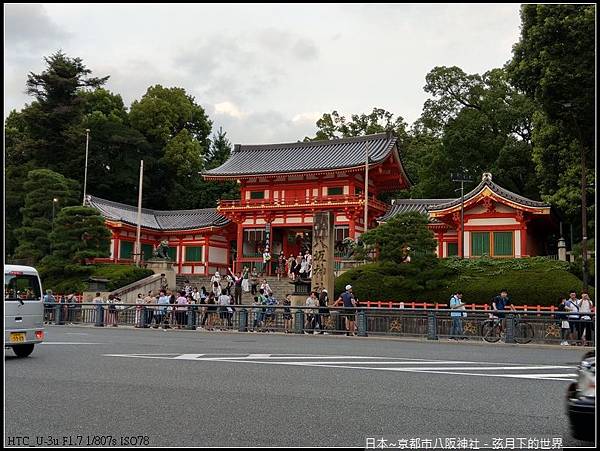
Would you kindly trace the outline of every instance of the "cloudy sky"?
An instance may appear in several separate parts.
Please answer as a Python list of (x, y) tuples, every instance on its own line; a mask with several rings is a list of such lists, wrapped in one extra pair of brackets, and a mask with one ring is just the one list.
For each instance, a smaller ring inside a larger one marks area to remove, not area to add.
[(241, 5), (149, 5), (5, 4), (5, 114), (31, 101), (24, 93), (26, 76), (29, 71), (40, 72), (44, 67), (43, 57), (61, 48), (70, 57), (79, 56), (95, 76), (111, 75), (106, 87), (122, 95), (126, 105), (141, 97), (149, 86), (155, 84), (183, 87), (207, 110), (217, 129), (221, 125), (234, 143), (261, 143), (294, 141), (315, 133), (315, 121), (321, 114), (335, 109), (343, 114), (366, 113), (376, 106), (387, 109), (412, 123), (420, 114), (427, 95), (423, 92), (426, 74), (435, 66), (458, 66), (469, 73), (479, 73), (504, 64), (511, 56), (511, 47), (519, 38), (519, 5), (384, 5), (337, 4), (321, 5)]

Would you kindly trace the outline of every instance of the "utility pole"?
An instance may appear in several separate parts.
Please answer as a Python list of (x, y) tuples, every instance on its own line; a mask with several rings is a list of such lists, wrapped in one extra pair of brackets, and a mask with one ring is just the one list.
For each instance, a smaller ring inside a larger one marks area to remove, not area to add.
[(463, 171), (459, 173), (451, 173), (451, 177), (453, 182), (461, 182), (461, 189), (460, 187), (461, 194), (461, 223), (460, 227), (461, 231), (461, 244), (458, 249), (460, 258), (464, 259), (464, 205), (464, 182), (471, 182), (472, 178), (465, 174), (465, 171)]
[(140, 240), (141, 232), (141, 217), (142, 199), (143, 177), (143, 160), (141, 160), (140, 168), (139, 185), (138, 207), (137, 216), (137, 227), (135, 257), (135, 262), (138, 267), (141, 263), (141, 244)]
[(585, 148), (582, 137), (581, 131), (578, 123), (573, 113), (572, 107), (572, 103), (566, 103), (561, 105), (566, 108), (569, 113), (572, 120), (573, 120), (578, 137), (577, 139), (579, 143), (581, 156), (581, 207), (582, 229), (582, 240), (581, 244), (582, 262), (582, 273), (583, 291), (587, 292), (588, 288), (587, 249), (587, 174)]

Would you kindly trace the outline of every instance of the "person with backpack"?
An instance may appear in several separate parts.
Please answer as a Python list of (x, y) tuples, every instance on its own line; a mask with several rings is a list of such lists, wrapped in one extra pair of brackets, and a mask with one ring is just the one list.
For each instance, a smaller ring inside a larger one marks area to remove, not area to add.
[(569, 297), (565, 303), (566, 310), (570, 312), (567, 316), (569, 322), (570, 328), (570, 334), (569, 339), (575, 342), (574, 344), (577, 345), (581, 335), (581, 327), (579, 311), (579, 305), (580, 301), (577, 297), (577, 294), (575, 290), (571, 290), (569, 293)]
[(46, 290), (46, 294), (43, 301), (44, 303), (45, 319), (44, 323), (48, 323), (53, 320), (54, 316), (54, 311), (56, 300), (51, 289)]
[(319, 334), (329, 334), (325, 330), (324, 324), (324, 320), (330, 316), (328, 306), (329, 299), (327, 289), (323, 288), (319, 295), (319, 309), (317, 319), (317, 323), (319, 327)]

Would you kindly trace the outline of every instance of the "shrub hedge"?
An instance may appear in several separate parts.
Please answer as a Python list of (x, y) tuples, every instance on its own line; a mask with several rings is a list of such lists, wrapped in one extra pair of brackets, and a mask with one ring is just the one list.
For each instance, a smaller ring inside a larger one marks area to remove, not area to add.
[[(457, 258), (439, 260), (429, 264), (406, 264), (376, 263), (364, 265), (346, 272), (336, 279), (335, 286), (336, 296), (344, 290), (345, 285), (350, 284), (359, 299), (366, 300), (448, 302), (451, 294), (458, 290), (462, 291), (466, 302), (485, 304), (504, 287), (515, 302), (522, 305), (557, 305), (560, 296), (567, 296), (571, 288), (581, 292), (583, 282), (570, 272), (568, 263), (539, 257), (522, 259), (497, 259), (485, 258), (461, 260)], [(590, 297), (594, 297), (594, 290), (590, 287)]]
[(42, 277), (42, 285), (44, 289), (51, 289), (56, 293), (63, 293), (88, 291), (88, 278), (93, 277), (97, 278), (108, 279), (107, 289), (111, 291), (129, 284), (154, 274), (152, 270), (126, 265), (104, 264), (97, 264), (99, 265), (82, 266), (78, 274), (60, 278), (54, 274), (54, 276)]

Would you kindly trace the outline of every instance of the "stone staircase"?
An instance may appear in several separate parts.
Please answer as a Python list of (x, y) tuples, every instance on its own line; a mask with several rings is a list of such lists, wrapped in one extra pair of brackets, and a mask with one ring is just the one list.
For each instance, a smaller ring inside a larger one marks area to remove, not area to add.
[[(291, 280), (286, 277), (278, 281), (277, 277), (271, 276), (266, 278), (275, 296), (279, 300), (283, 300), (287, 294), (294, 292), (294, 285), (288, 282)], [(203, 285), (209, 292), (211, 286), (210, 277), (194, 275), (177, 275), (176, 280), (177, 288), (181, 289), (188, 280), (191, 286), (200, 289)], [(242, 297), (242, 304), (251, 304), (253, 301), (253, 297), (250, 292), (243, 292)]]

